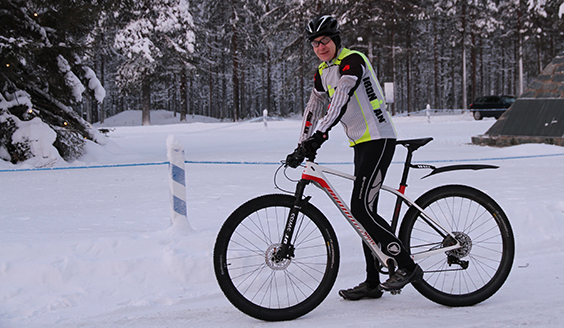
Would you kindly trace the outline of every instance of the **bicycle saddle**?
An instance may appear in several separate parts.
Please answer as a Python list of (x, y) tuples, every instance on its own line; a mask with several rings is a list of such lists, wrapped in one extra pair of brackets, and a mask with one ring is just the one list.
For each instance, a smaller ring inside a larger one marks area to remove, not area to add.
[(397, 144), (400, 144), (407, 148), (408, 150), (412, 152), (427, 144), (428, 143), (434, 139), (431, 137), (427, 137), (425, 138), (412, 139), (404, 140), (397, 140)]

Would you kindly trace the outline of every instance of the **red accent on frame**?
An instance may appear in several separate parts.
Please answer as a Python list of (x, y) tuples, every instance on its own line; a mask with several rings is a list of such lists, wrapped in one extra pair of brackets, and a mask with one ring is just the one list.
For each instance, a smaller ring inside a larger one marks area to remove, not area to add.
[(336, 201), (339, 206), (347, 216), (348, 217), (352, 219), (353, 218), (352, 214), (347, 211), (344, 205), (339, 199), (335, 193), (330, 187), (326, 181), (321, 178), (308, 175), (304, 173), (303, 175), (302, 173), (302, 179), (313, 181), (314, 181), (320, 184), (324, 189), (328, 191), (332, 198)]
[(367, 241), (373, 245), (376, 245), (376, 243), (372, 237), (365, 231), (360, 230), (359, 224), (349, 211), (348, 211), (344, 205), (339, 199), (332, 189), (331, 189), (326, 181), (321, 178), (312, 176), (304, 173), (302, 175), (302, 179), (318, 182), (324, 189), (328, 191), (331, 196), (336, 202), (346, 216), (350, 219), (352, 223), (360, 232), (365, 237)]

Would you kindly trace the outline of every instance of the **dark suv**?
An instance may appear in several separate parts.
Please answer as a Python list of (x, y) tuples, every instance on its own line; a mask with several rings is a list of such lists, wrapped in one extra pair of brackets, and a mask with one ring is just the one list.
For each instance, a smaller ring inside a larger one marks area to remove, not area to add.
[(480, 97), (475, 100), (470, 106), (470, 110), (472, 111), (473, 115), (476, 120), (480, 120), (484, 117), (495, 117), (497, 120), (505, 111), (508, 108), (515, 102), (516, 98), (513, 96), (504, 95), (500, 96), (490, 96)]

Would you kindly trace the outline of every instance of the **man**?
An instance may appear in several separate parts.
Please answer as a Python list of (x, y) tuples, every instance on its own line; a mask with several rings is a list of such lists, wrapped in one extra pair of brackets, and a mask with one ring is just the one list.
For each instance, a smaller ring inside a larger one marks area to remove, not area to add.
[[(378, 298), (382, 296), (382, 290), (399, 290), (408, 283), (421, 278), (423, 273), (420, 267), (416, 265), (399, 240), (394, 236), (388, 223), (376, 213), (377, 200), (380, 188), (395, 151), (396, 135), (390, 116), (387, 111), (381, 88), (369, 61), (362, 53), (341, 47), (340, 26), (333, 17), (327, 15), (314, 18), (307, 26), (306, 35), (311, 44), (316, 55), (322, 61), (314, 77), (314, 87), (305, 110), (298, 146), (295, 151), (287, 156), (286, 163), (293, 168), (299, 166), (304, 158), (314, 156), (318, 148), (327, 140), (330, 129), (339, 122), (344, 126), (345, 132), (354, 151), (354, 174), (356, 178), (354, 183), (351, 204), (352, 214), (363, 226), (374, 240), (379, 242), (384, 252), (395, 259), (399, 268), (386, 282), (380, 283), (378, 267), (369, 248), (363, 244), (366, 261), (366, 280), (354, 288), (339, 291), (339, 295), (348, 300), (356, 300), (364, 298)], [(328, 107), (324, 106), (328, 99), (330, 103)]]

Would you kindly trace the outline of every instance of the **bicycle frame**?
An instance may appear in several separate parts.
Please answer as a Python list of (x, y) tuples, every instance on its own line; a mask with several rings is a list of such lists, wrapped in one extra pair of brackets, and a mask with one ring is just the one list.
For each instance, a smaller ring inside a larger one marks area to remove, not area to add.
[[(329, 168), (310, 161), (307, 161), (296, 191), (296, 198), (300, 200), (303, 195), (303, 190), (308, 183), (312, 182), (319, 188), (325, 191), (330, 198), (335, 204), (343, 215), (379, 260), (384, 267), (389, 267), (389, 263), (395, 263), (394, 259), (382, 252), (376, 241), (370, 236), (362, 225), (352, 214), (349, 208), (326, 177), (325, 173), (355, 181), (355, 176)], [(442, 226), (420, 207), (401, 192), (389, 186), (384, 185), (380, 188), (395, 195), (409, 206), (415, 207), (421, 214), (427, 223), (444, 238), (450, 236), (456, 243), (452, 245), (428, 251), (423, 252), (413, 255), (414, 261), (426, 257), (437, 254), (444, 254), (445, 251), (453, 250), (461, 247), (459, 243), (451, 232)], [(308, 198), (301, 201), (308, 201)], [(290, 240), (285, 238), (283, 241)]]
[[(295, 193), (296, 203), (290, 211), (286, 225), (280, 249), (276, 256), (279, 261), (293, 254), (290, 243), (292, 237), (295, 220), (301, 207), (309, 201), (310, 196), (303, 198), (304, 189), (311, 181), (319, 188), (325, 191), (329, 197), (335, 204), (343, 215), (378, 259), (383, 266), (393, 270), (392, 266), (397, 264), (393, 258), (383, 253), (378, 245), (353, 215), (349, 208), (327, 179), (325, 173), (355, 181), (355, 176), (314, 163), (314, 158), (308, 158), (301, 178), (298, 182)], [(407, 148), (407, 154), (398, 190), (382, 184), (381, 190), (389, 192), (397, 197), (391, 224), (392, 233), (396, 233), (399, 217), (403, 203), (418, 210), (423, 220), (445, 240), (448, 238), (448, 245), (430, 250), (412, 254), (414, 261), (438, 254), (443, 254), (447, 251), (457, 249), (462, 246), (452, 232), (448, 230), (418, 205), (404, 194), (407, 184), (407, 177), (411, 168), (420, 169), (433, 169), (425, 178), (435, 174), (457, 170), (468, 170), (497, 169), (497, 166), (480, 164), (451, 165), (438, 168), (431, 165), (411, 163), (413, 152), (430, 142), (434, 138), (428, 137), (419, 139), (403, 140), (398, 140), (397, 144)]]

